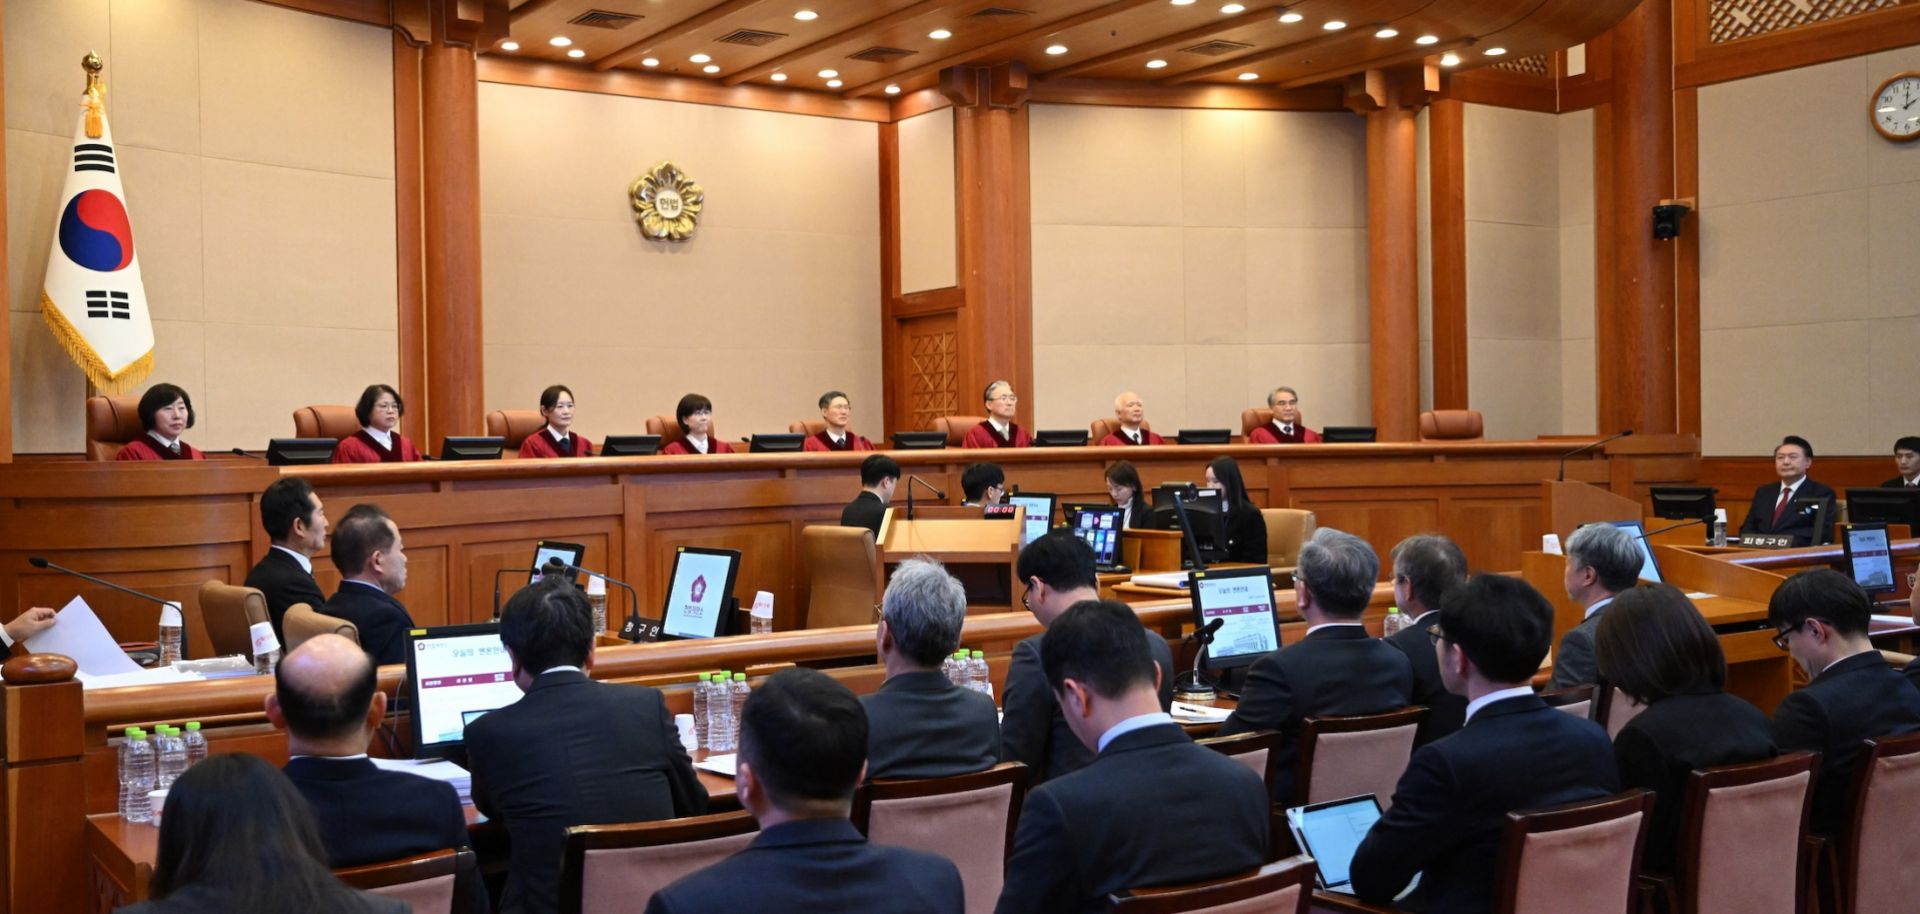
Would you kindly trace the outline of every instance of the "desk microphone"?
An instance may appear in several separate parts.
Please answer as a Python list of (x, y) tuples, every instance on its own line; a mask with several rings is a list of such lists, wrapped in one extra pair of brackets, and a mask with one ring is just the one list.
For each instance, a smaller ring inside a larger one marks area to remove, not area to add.
[(1215, 618), (1189, 635), (1188, 639), (1197, 643), (1193, 668), (1188, 673), (1184, 673), (1176, 685), (1177, 697), (1189, 701), (1212, 701), (1217, 693), (1200, 671), (1200, 664), (1217, 631), (1224, 625), (1225, 618)]
[(1599, 447), (1613, 441), (1633, 434), (1632, 429), (1627, 429), (1605, 438), (1584, 445), (1565, 454), (1560, 458), (1558, 475), (1556, 481), (1565, 481), (1565, 462), (1572, 457)]
[(907, 511), (907, 519), (911, 521), (914, 517), (913, 485), (918, 484), (932, 491), (936, 498), (943, 501), (947, 499), (947, 493), (915, 475), (908, 474)]
[[(53, 563), (43, 557), (33, 556), (28, 559), (30, 565), (35, 568), (50, 570), (78, 578), (109, 589), (166, 607), (172, 605), (176, 602), (118, 584), (111, 581)], [(187, 653), (185, 624), (183, 618), (181, 653), (184, 658)]]
[(631, 585), (602, 573), (591, 571), (565, 562), (557, 557), (550, 557), (544, 570), (550, 574), (556, 571), (571, 575), (584, 574), (599, 578), (622, 588), (628, 592), (630, 599), (629, 620), (638, 618), (638, 600), (637, 591)]
[(493, 609), (492, 618), (497, 621), (500, 615), (501, 601), (501, 591), (500, 580), (503, 575), (509, 573), (524, 573), (530, 576), (550, 573), (548, 568), (507, 567), (496, 570), (493, 594)]
[(1657, 529), (1640, 535), (1637, 539), (1645, 540), (1652, 536), (1694, 525), (1703, 525), (1709, 522), (1703, 518), (1695, 518)]
[(230, 449), (230, 453), (237, 456), (250, 459), (264, 460), (264, 457), (250, 453), (242, 448), (237, 447)]

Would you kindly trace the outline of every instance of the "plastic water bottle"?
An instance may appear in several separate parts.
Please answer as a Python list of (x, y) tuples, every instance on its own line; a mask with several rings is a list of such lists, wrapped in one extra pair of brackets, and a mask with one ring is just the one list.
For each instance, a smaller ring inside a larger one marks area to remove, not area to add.
[(158, 642), (160, 650), (159, 666), (166, 667), (184, 658), (182, 654), (182, 643), (184, 627), (181, 605), (176, 602), (167, 602), (161, 611), (158, 632)]
[(968, 661), (969, 673), (969, 687), (986, 695), (992, 696), (992, 686), (989, 669), (983, 652), (979, 650), (973, 650)]
[(773, 631), (773, 597), (770, 592), (758, 591), (756, 595), (750, 614), (750, 634), (769, 633)]
[(1714, 517), (1710, 527), (1709, 544), (1716, 547), (1725, 547), (1727, 543), (1727, 514), (1725, 508), (1715, 508)]
[(125, 822), (150, 822), (152, 818), (148, 795), (154, 788), (156, 771), (153, 746), (149, 743), (147, 734), (139, 728), (128, 728), (122, 750), (121, 798), (120, 813)]
[(730, 674), (723, 670), (712, 684), (708, 702), (709, 720), (710, 752), (719, 753), (734, 752), (732, 703), (730, 699)]
[(187, 767), (187, 761), (185, 744), (177, 729), (169, 725), (157, 726), (156, 741), (158, 764), (155, 789), (169, 789), (174, 782)]
[(711, 719), (709, 698), (711, 691), (712, 673), (700, 673), (695, 683), (693, 691), (693, 713), (697, 744), (700, 749), (711, 749), (710, 729)]
[(208, 744), (201, 730), (201, 724), (197, 721), (189, 721), (185, 725), (184, 743), (188, 768), (206, 759), (208, 755)]
[(732, 741), (737, 750), (744, 705), (750, 692), (747, 676), (744, 672), (734, 674), (731, 690), (731, 735)]
[(1383, 621), (1382, 628), (1382, 638), (1392, 637), (1403, 629), (1405, 620), (1397, 606), (1391, 606)]
[(943, 658), (941, 666), (941, 671), (947, 680), (951, 683), (957, 683), (958, 679), (955, 670), (956, 661), (955, 656), (950, 654)]
[(589, 575), (586, 588), (586, 595), (593, 613), (595, 635), (607, 633), (608, 629), (606, 580), (598, 575)]
[(255, 661), (256, 673), (260, 675), (272, 675), (281, 656), (281, 645), (269, 622), (259, 622), (250, 627), (250, 635)]

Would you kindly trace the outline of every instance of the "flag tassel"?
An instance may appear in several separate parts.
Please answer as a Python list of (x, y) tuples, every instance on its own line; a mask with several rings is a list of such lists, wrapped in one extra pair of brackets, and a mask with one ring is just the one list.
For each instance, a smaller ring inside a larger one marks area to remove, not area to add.
[(117, 372), (110, 371), (82, 334), (71, 324), (43, 290), (40, 310), (45, 324), (73, 361), (87, 377), (93, 386), (106, 393), (124, 393), (147, 379), (153, 370), (153, 352), (149, 351)]

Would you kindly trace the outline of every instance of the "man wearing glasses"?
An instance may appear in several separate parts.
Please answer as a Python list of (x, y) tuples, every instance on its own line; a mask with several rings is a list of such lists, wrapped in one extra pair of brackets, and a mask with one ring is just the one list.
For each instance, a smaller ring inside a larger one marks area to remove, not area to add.
[(989, 448), (1028, 447), (1033, 444), (1029, 433), (1014, 422), (1019, 400), (1008, 381), (998, 380), (991, 383), (983, 393), (983, 401), (989, 417), (964, 435), (961, 446), (969, 448)]
[(1824, 568), (1790, 576), (1776, 590), (1769, 601), (1768, 622), (1776, 630), (1775, 644), (1789, 653), (1813, 680), (1788, 696), (1776, 708), (1773, 723), (1774, 742), (1782, 752), (1809, 750), (1822, 752), (1809, 826), (1813, 832), (1834, 834), (1847, 822), (1849, 786), (1861, 740), (1920, 732), (1920, 691), (1891, 668), (1867, 638), (1872, 604), (1869, 597), (1848, 575)]
[(1281, 386), (1269, 393), (1268, 404), (1273, 414), (1272, 421), (1268, 424), (1251, 430), (1246, 438), (1248, 444), (1319, 443), (1322, 439), (1321, 435), (1301, 424), (1298, 395), (1292, 387)]

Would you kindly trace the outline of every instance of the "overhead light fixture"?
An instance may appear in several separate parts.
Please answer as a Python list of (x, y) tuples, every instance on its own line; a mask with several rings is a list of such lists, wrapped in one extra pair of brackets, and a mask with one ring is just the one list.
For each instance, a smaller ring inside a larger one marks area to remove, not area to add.
[(1508, 51), (1503, 47), (1493, 47), (1484, 51), (1485, 56), (1494, 57), (1505, 55)]
[(950, 38), (952, 34), (950, 30), (943, 29), (936, 29), (929, 33), (929, 38), (936, 40), (944, 40)]
[(1398, 30), (1391, 27), (1383, 27), (1375, 33), (1375, 37), (1381, 39), (1390, 39), (1398, 36)]
[(1144, 64), (1149, 69), (1159, 69), (1167, 66), (1167, 61), (1163, 59), (1151, 59)]
[(785, 82), (788, 78), (787, 74), (780, 72), (775, 72), (768, 77), (775, 82)]
[(843, 85), (843, 81), (838, 79), (833, 79), (826, 82), (826, 86), (830, 88), (838, 88)]
[(800, 21), (811, 21), (818, 18), (818, 13), (814, 11), (806, 9), (802, 9), (797, 11), (793, 14), (793, 18)]
[(1259, 78), (1259, 74), (1254, 72), (1243, 72), (1237, 75), (1237, 78), (1242, 81), (1251, 81)]
[(1048, 46), (1045, 50), (1046, 54), (1056, 56), (1066, 54), (1069, 50), (1067, 46), (1058, 44)]
[(1303, 14), (1291, 11), (1281, 13), (1278, 21), (1283, 24), (1291, 24), (1301, 22), (1304, 18)]
[(1184, 6), (1193, 4), (1196, 0), (1171, 0), (1172, 5), (1179, 6)]
[(688, 58), (692, 63), (703, 64), (712, 61), (710, 55), (703, 53), (695, 53)]
[(644, 67), (652, 68), (659, 66), (660, 61), (656, 58), (652, 57), (646, 57), (641, 62)]
[(1438, 36), (1430, 34), (1422, 35), (1415, 39), (1415, 44), (1423, 46), (1429, 46), (1439, 42)]
[(1346, 22), (1339, 20), (1332, 20), (1324, 23), (1323, 28), (1328, 31), (1337, 31), (1345, 29), (1348, 26)]
[(1444, 67), (1452, 67), (1457, 65), (1460, 61), (1459, 56), (1449, 51), (1440, 58), (1440, 65)]
[(518, 42), (510, 40), (501, 41), (498, 46), (500, 50), (511, 52), (519, 50), (520, 46)]
[(891, 95), (898, 95), (901, 91), (901, 87), (896, 84), (890, 84), (885, 87), (885, 93)]
[(1234, 15), (1245, 11), (1245, 5), (1238, 3), (1229, 3), (1221, 7), (1220, 13), (1228, 15)]
[(838, 71), (833, 69), (823, 69), (818, 72), (818, 76), (824, 79), (831, 79), (839, 76)]
[(565, 36), (555, 36), (550, 39), (549, 44), (556, 47), (568, 47), (573, 43), (571, 39)]
[(567, 51), (567, 57), (576, 59), (585, 58), (586, 52), (582, 49), (574, 48)]
[(713, 64), (708, 64), (702, 68), (704, 73), (712, 74), (720, 72), (721, 68), (719, 65)]

